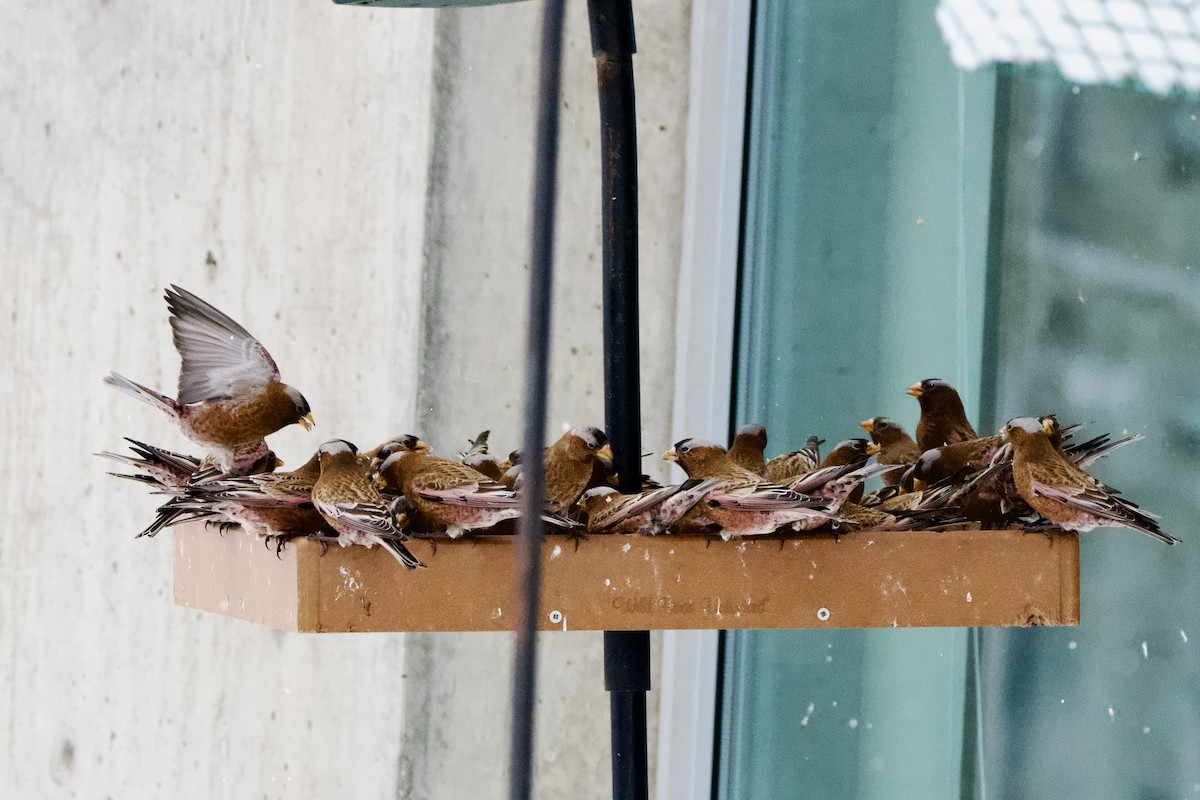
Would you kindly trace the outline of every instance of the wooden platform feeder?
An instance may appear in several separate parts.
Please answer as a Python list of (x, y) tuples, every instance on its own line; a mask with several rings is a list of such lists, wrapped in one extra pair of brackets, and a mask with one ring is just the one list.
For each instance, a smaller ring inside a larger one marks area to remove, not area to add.
[[(564, 535), (546, 537), (540, 627), (546, 631), (595, 630), (921, 627), (1077, 625), (1080, 619), (1078, 538), (1075, 534), (977, 530), (926, 532), (861, 531), (834, 538), (826, 534), (708, 542), (702, 537), (593, 535), (576, 545)], [(281, 629), (300, 632), (509, 631), (516, 625), (516, 591), (511, 536), (483, 536), (457, 541), (412, 541), (409, 546), (429, 567), (408, 573), (382, 549), (328, 547), (310, 539), (292, 542), (278, 556), (259, 541), (240, 533), (221, 534), (195, 523), (174, 529), (175, 603)]]

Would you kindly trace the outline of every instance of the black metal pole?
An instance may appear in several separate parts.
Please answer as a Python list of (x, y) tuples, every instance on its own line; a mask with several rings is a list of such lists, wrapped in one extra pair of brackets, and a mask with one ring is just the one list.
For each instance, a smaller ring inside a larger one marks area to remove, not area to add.
[[(641, 474), (639, 333), (638, 328), (637, 167), (635, 101), (632, 57), (635, 49), (631, 0), (588, 0), (593, 50), (597, 65), (601, 134), (602, 183), (603, 319), (605, 387), (605, 424), (623, 492), (639, 491)], [(650, 688), (650, 652), (648, 631), (604, 632), (605, 687), (610, 692), (613, 790), (614, 800), (648, 800), (648, 766), (646, 720), (646, 694)]]
[[(524, 453), (541, 454), (544, 444), (549, 348), (561, 71), (563, 0), (546, 0), (543, 13), (535, 150), (529, 290), (529, 316), (526, 344), (526, 365)], [(525, 479), (515, 552), (520, 606), (515, 646), (510, 767), (510, 800), (530, 800), (532, 789), (532, 776), (538, 623), (543, 529), (540, 515), (544, 505), (544, 465), (541, 458), (527, 458), (523, 466)]]

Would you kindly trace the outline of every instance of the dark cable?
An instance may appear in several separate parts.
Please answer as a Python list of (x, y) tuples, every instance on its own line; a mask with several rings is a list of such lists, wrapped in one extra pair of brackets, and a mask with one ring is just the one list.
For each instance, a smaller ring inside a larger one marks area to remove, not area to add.
[(515, 549), (520, 604), (514, 659), (510, 777), (510, 800), (530, 800), (532, 781), (538, 621), (543, 530), (540, 515), (544, 506), (544, 431), (546, 418), (552, 276), (562, 49), (563, 0), (546, 0), (543, 11), (535, 144), (529, 288), (529, 318), (527, 327), (525, 413), (522, 509)]

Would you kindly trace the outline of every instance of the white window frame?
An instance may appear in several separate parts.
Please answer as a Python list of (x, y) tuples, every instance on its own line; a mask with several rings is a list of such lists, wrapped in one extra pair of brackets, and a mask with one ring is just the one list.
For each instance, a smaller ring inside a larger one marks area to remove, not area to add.
[[(731, 409), (734, 330), (739, 252), (751, 15), (751, 0), (693, 0), (690, 80), (682, 251), (676, 314), (676, 356), (672, 441), (693, 435), (721, 442), (728, 436)], [(718, 663), (718, 631), (666, 631), (663, 639), (656, 788), (656, 800), (710, 800), (713, 787)]]

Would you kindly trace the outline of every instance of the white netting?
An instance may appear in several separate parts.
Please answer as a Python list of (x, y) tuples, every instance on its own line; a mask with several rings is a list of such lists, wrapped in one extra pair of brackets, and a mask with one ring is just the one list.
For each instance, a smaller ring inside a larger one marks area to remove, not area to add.
[(1052, 62), (1067, 79), (1082, 84), (1108, 83), (1134, 79), (1152, 91), (1164, 95), (1176, 88), (1200, 92), (1200, 0), (940, 0), (935, 16), (955, 64), (968, 70), (994, 62), (1025, 64)]

